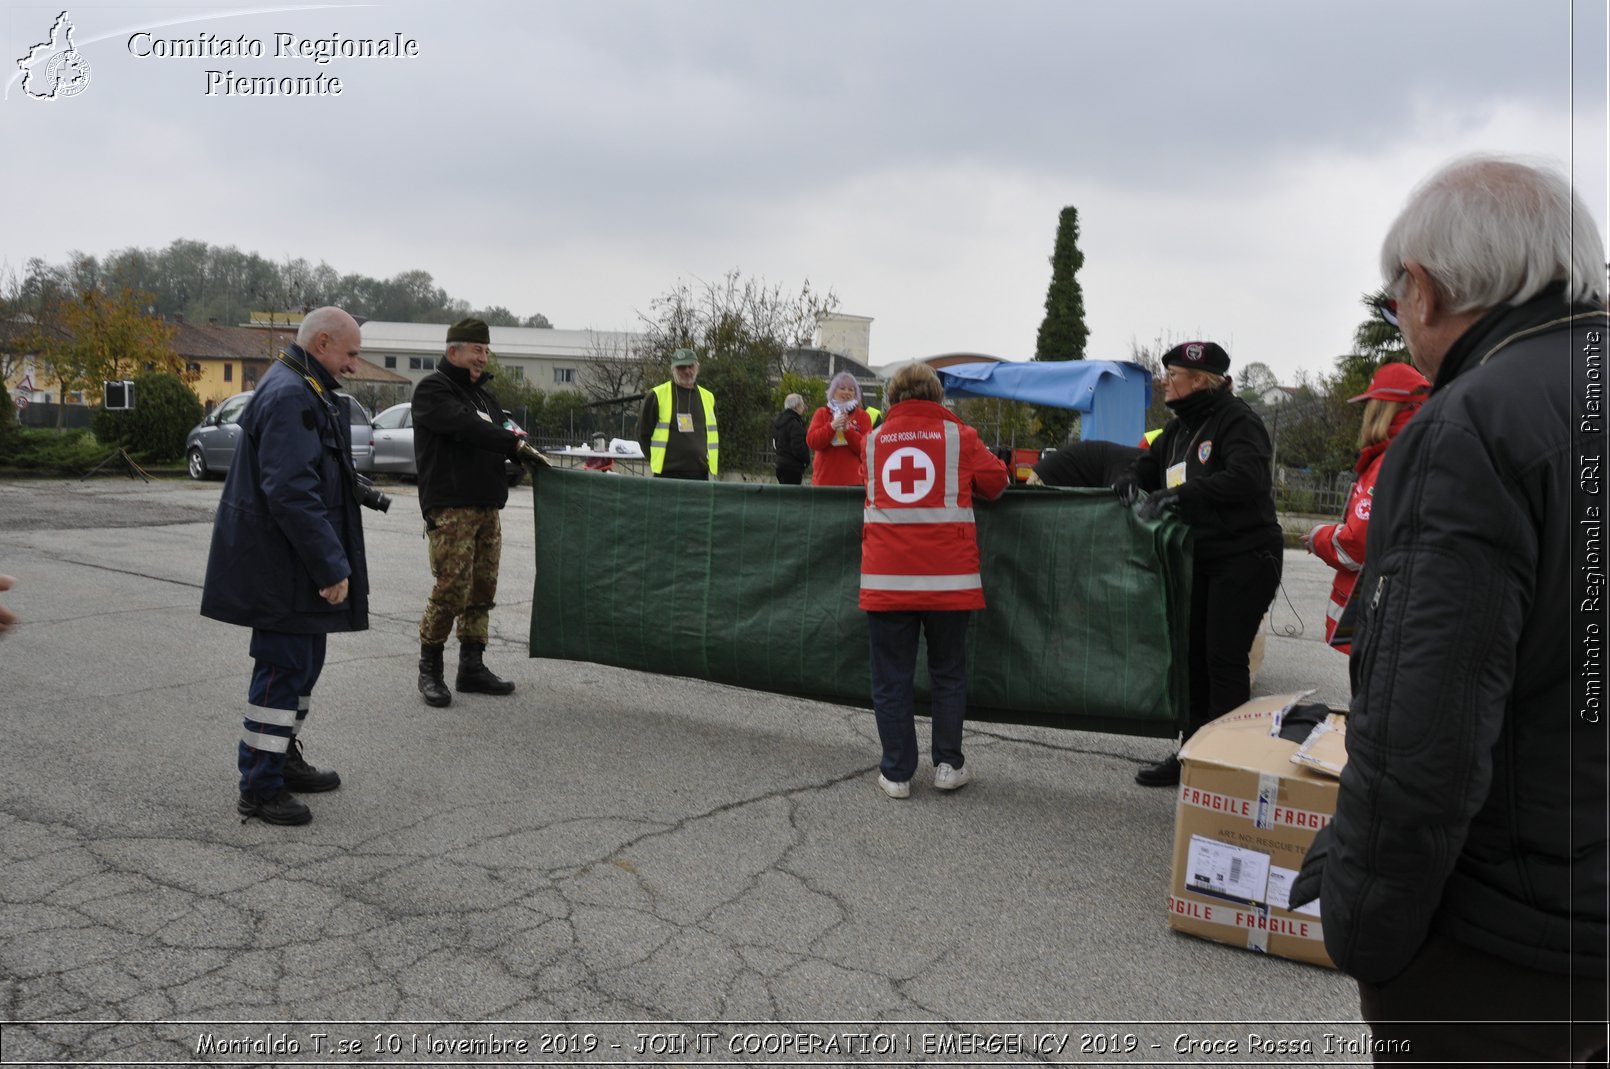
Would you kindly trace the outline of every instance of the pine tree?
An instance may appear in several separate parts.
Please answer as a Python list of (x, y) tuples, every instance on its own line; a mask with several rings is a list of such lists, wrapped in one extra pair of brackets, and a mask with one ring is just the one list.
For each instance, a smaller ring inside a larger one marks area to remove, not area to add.
[[(1045, 314), (1038, 332), (1034, 359), (1038, 361), (1084, 360), (1088, 329), (1085, 324), (1082, 290), (1075, 276), (1085, 260), (1077, 245), (1079, 232), (1077, 208), (1068, 205), (1061, 210), (1053, 254), (1050, 259), (1052, 273), (1045, 302)], [(1043, 444), (1054, 447), (1063, 444), (1073, 426), (1075, 414), (1067, 410), (1037, 406)]]

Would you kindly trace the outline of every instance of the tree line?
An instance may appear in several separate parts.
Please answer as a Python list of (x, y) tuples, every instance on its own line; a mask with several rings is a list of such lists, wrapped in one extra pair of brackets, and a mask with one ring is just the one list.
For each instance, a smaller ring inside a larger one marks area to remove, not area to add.
[(550, 320), (540, 312), (523, 317), (500, 305), (478, 308), (438, 287), (427, 270), (409, 270), (384, 279), (339, 271), (322, 260), (316, 266), (301, 258), (273, 261), (254, 252), (178, 238), (163, 249), (128, 247), (100, 257), (75, 251), (59, 264), (32, 257), (21, 269), (8, 269), (0, 279), (0, 298), (35, 303), (52, 292), (120, 294), (125, 290), (140, 297), (148, 314), (167, 319), (182, 316), (193, 322), (246, 323), (254, 311), (304, 313), (329, 304), (338, 306), (361, 318), (402, 322), (452, 322), (473, 314), (494, 326), (552, 327)]

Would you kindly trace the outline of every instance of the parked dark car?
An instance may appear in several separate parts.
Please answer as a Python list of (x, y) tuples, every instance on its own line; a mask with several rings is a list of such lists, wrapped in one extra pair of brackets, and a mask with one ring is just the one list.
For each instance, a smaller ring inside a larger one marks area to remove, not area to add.
[[(188, 472), (193, 479), (202, 480), (215, 476), (221, 477), (228, 472), (240, 431), (239, 420), (254, 395), (251, 391), (233, 395), (221, 403), (188, 434), (185, 449)], [(351, 419), (352, 455), (356, 469), (362, 473), (371, 469), (374, 432), (369, 412), (357, 399), (346, 393), (339, 393), (351, 403)]]
[[(414, 447), (414, 431), (410, 401), (392, 406), (380, 413), (373, 422), (373, 448), (370, 471), (377, 474), (388, 473), (410, 478), (417, 478), (417, 465)], [(510, 487), (518, 486), (523, 476), (523, 467), (514, 461), (505, 461), (505, 469)], [(505, 411), (511, 425), (517, 426)]]

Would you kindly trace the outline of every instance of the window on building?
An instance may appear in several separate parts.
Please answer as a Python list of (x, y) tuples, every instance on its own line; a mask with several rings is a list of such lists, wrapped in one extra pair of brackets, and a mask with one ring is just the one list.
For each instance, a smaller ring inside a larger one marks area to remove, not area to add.
[(505, 369), (509, 376), (513, 379), (518, 380), (524, 378), (524, 371), (523, 367), (517, 366), (512, 366)]
[(417, 357), (409, 357), (409, 368), (412, 370), (420, 370), (425, 369), (426, 363), (425, 358)]
[(557, 384), (569, 384), (575, 382), (575, 368), (569, 368), (557, 367), (553, 369), (553, 381)]
[(233, 365), (227, 362), (223, 364), (223, 382), (233, 382)]
[(186, 366), (186, 372), (192, 374), (199, 374), (201, 370), (201, 365), (197, 362), (188, 362)]
[(397, 357), (393, 355), (388, 355), (384, 357), (384, 367), (387, 369), (395, 369), (397, 365)]

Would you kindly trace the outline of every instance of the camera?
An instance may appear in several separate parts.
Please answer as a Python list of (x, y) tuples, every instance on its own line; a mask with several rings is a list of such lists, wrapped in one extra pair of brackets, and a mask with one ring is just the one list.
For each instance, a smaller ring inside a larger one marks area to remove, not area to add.
[(353, 476), (360, 503), (363, 507), (382, 512), (388, 512), (393, 499), (377, 488), (371, 480), (355, 472)]

